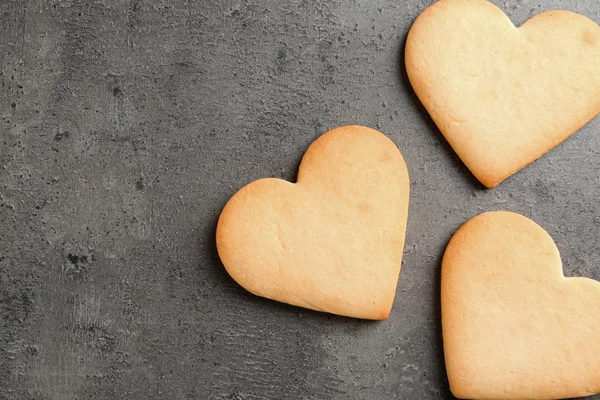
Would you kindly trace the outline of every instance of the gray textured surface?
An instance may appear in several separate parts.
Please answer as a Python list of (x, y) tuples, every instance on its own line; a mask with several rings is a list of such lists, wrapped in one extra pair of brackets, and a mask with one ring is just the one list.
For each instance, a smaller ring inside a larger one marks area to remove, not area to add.
[[(412, 95), (401, 65), (401, 52), (409, 25), (429, 1), (250, 0), (246, 1), (55, 0), (0, 0), (0, 399), (318, 399), (448, 399), (440, 336), (438, 296), (440, 256), (451, 234), (466, 220), (486, 210), (507, 209), (530, 216), (550, 232), (562, 253), (566, 274), (600, 278), (599, 119), (593, 121), (565, 143), (494, 190), (484, 190), (458, 161)], [(405, 257), (393, 313), (385, 323), (362, 322), (289, 307), (248, 295), (226, 275), (215, 252), (214, 229), (221, 207), (236, 190), (252, 180), (268, 176), (292, 179), (302, 154), (313, 140), (332, 127), (353, 123), (379, 128), (398, 144), (410, 168), (412, 191)], [(544, 9), (565, 8), (600, 21), (600, 3), (595, 0), (513, 0), (498, 2), (518, 24)]]

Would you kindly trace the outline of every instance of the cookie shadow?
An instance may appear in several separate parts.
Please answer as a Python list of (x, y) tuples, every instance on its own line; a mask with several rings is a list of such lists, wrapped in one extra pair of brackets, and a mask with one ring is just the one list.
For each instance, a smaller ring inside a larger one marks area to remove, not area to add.
[[(435, 348), (435, 356), (438, 361), (436, 373), (440, 378), (441, 386), (441, 394), (443, 399), (450, 400), (456, 399), (451, 392), (447, 375), (443, 345), (442, 319), (441, 296), (441, 275), (442, 261), (445, 250), (445, 245), (436, 256), (436, 274), (434, 295), (435, 299), (435, 305), (434, 310), (435, 318), (434, 322)], [(450, 240), (449, 236), (446, 243)]]
[(411, 99), (415, 109), (419, 115), (422, 122), (426, 125), (438, 144), (451, 159), (454, 166), (462, 172), (462, 176), (477, 190), (486, 190), (485, 186), (475, 178), (475, 177), (460, 159), (450, 145), (446, 140), (441, 132), (416, 94), (411, 84), (406, 70), (405, 61), (405, 53), (408, 34), (408, 30), (402, 39), (401, 45), (398, 57), (397, 74), (400, 86), (406, 91)]

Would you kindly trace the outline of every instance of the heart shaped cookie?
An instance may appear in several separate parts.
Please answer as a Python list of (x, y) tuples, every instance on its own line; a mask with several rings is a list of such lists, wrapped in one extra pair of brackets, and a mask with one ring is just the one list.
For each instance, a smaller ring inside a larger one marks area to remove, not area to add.
[(409, 79), (417, 95), (444, 136), (467, 167), (486, 187), (494, 187), (506, 178), (543, 155), (575, 132), (600, 112), (600, 27), (586, 17), (566, 11), (550, 11), (537, 15), (517, 29), (500, 9), (485, 0), (440, 0), (428, 8), (417, 18), (408, 35), (405, 53), (405, 62)]
[(546, 231), (527, 217), (508, 212), (489, 212), (474, 218), (461, 227), (452, 238), (443, 256), (441, 290), (443, 339), (447, 371), (452, 392), (456, 397), (464, 399), (559, 399), (590, 395), (600, 392), (600, 282), (585, 278), (564, 278), (558, 249)]
[(268, 178), (255, 181), (244, 187), (229, 200), (219, 218), (216, 237), (219, 256), (229, 274), (243, 287), (254, 294), (301, 307), (352, 317), (377, 320), (387, 318), (394, 300), (404, 246), (409, 196), (409, 177), (403, 157), (394, 143), (381, 133), (362, 126), (347, 126), (332, 130), (318, 138), (307, 150), (299, 167), (297, 183)]

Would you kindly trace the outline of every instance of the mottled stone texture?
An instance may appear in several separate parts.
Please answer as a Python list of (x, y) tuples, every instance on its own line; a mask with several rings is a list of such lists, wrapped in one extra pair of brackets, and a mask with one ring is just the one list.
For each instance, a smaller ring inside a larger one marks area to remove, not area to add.
[[(451, 234), (466, 220), (486, 210), (513, 210), (532, 217), (552, 234), (562, 252), (566, 274), (600, 278), (600, 183), (600, 120), (596, 119), (557, 149), (493, 190), (484, 190), (460, 163), (414, 97), (402, 66), (402, 49), (411, 22), (431, 1), (387, 0), (221, 0), (0, 0), (0, 399), (449, 399), (440, 337), (439, 282), (440, 257)], [(236, 190), (253, 179), (269, 176), (294, 179), (301, 155), (316, 137), (335, 126), (352, 123), (378, 128), (398, 143), (410, 169), (412, 190), (406, 250), (394, 308), (389, 320), (377, 323), (351, 320), (282, 305), (249, 295), (228, 277), (218, 259), (213, 238), (219, 211)], [(595, 0), (497, 0), (518, 24), (545, 9), (566, 8), (600, 21), (600, 3)]]

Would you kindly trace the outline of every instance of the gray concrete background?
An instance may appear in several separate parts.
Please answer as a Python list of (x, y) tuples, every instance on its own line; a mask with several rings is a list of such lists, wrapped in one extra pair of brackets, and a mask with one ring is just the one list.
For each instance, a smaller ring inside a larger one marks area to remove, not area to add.
[[(441, 343), (438, 297), (440, 257), (451, 234), (466, 220), (486, 210), (513, 210), (531, 217), (550, 232), (562, 253), (566, 274), (600, 279), (599, 118), (591, 122), (572, 138), (492, 191), (483, 189), (459, 162), (414, 97), (404, 74), (401, 55), (410, 23), (431, 1), (239, 0), (118, 0), (0, 0), (0, 399), (449, 399)], [(352, 320), (291, 307), (249, 295), (227, 276), (215, 251), (214, 233), (217, 217), (226, 200), (244, 184), (261, 177), (294, 178), (301, 156), (312, 141), (327, 130), (345, 124), (362, 124), (381, 130), (397, 143), (409, 166), (412, 193), (405, 255), (396, 300), (389, 320), (377, 323)], [(595, 0), (497, 0), (517, 24), (544, 10), (563, 7), (600, 21), (600, 3)]]

